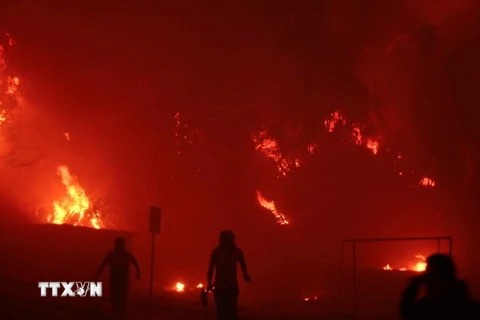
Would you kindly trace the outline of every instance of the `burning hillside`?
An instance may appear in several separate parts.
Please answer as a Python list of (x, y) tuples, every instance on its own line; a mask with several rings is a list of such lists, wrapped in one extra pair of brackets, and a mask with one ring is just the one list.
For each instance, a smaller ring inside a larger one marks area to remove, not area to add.
[[(71, 224), (77, 226), (89, 226), (97, 229), (103, 227), (98, 206), (93, 205), (85, 191), (78, 183), (75, 176), (70, 175), (68, 167), (64, 166), (60, 166), (57, 171), (66, 194), (62, 199), (53, 202), (53, 208), (43, 210), (44, 214), (38, 219), (55, 224)], [(15, 44), (13, 37), (9, 34), (4, 34), (4, 41), (0, 43), (0, 144), (1, 156), (9, 156), (15, 150), (14, 141), (11, 137), (13, 132), (16, 128), (17, 121), (22, 114), (19, 102), (19, 91), (20, 81), (19, 77), (11, 73), (9, 63), (9, 56), (12, 52)], [(64, 133), (65, 139), (70, 140), (69, 133)]]

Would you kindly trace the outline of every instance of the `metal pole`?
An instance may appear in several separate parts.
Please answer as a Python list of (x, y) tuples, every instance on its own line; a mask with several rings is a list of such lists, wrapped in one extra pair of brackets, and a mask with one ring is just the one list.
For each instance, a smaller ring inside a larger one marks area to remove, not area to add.
[(353, 282), (353, 312), (354, 316), (356, 316), (357, 308), (357, 293), (356, 265), (356, 241), (353, 241), (352, 244), (352, 256), (353, 260), (352, 262), (353, 268), (352, 272)]
[(449, 238), (449, 253), (450, 257), (453, 257), (453, 239), (451, 238)]
[(343, 279), (344, 275), (344, 251), (345, 243), (346, 242), (342, 241), (341, 248), (341, 258), (340, 265), (341, 263), (340, 270), (340, 285), (339, 306), (339, 310), (343, 310), (342, 306), (344, 303), (342, 297), (344, 297), (344, 283)]
[(153, 292), (154, 276), (154, 255), (155, 249), (154, 251), (155, 245), (155, 233), (152, 233), (151, 253), (151, 264), (150, 283), (150, 296), (153, 296)]

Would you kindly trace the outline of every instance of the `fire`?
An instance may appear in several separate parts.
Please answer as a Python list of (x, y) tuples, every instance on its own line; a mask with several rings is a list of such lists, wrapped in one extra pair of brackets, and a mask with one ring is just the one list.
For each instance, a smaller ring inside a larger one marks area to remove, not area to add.
[(89, 226), (100, 230), (102, 224), (100, 218), (100, 213), (92, 208), (90, 201), (86, 194), (84, 189), (78, 184), (75, 177), (70, 174), (68, 167), (64, 166), (60, 166), (57, 170), (58, 175), (61, 177), (61, 183), (65, 186), (67, 195), (60, 201), (53, 201), (53, 213), (48, 218), (48, 222), (56, 224), (72, 224), (76, 226)]
[(203, 288), (205, 286), (201, 283), (200, 283), (195, 287), (199, 288)]
[(311, 297), (304, 297), (303, 300), (307, 302), (310, 301), (314, 301), (318, 300), (318, 297), (317, 296), (313, 296)]
[(368, 140), (367, 138), (366, 146), (372, 153), (376, 155), (378, 153), (379, 145), (378, 141), (372, 140), (370, 137)]
[(369, 150), (375, 155), (377, 154), (380, 148), (380, 144), (377, 138), (372, 136), (368, 137), (363, 136), (361, 128), (359, 124), (355, 123), (350, 123), (344, 115), (342, 115), (339, 111), (335, 111), (326, 118), (324, 122), (325, 126), (329, 133), (334, 132), (340, 124), (350, 132), (351, 139), (356, 145), (363, 146)]
[(296, 168), (300, 167), (300, 159), (287, 159), (281, 152), (277, 141), (271, 137), (268, 136), (267, 130), (260, 130), (257, 134), (253, 136), (253, 141), (255, 146), (255, 150), (262, 153), (265, 157), (274, 161), (276, 165), (277, 169), (281, 176), (285, 177), (292, 168)]
[(174, 287), (175, 291), (180, 292), (184, 292), (185, 290), (185, 284), (180, 282), (177, 282)]
[(5, 38), (4, 44), (0, 38), (0, 125), (1, 125), (11, 120), (13, 114), (15, 114), (17, 110), (17, 95), (20, 84), (20, 79), (16, 76), (9, 73), (8, 62), (8, 58), (7, 56), (13, 48), (14, 44), (13, 38), (8, 34), (4, 34)]
[(19, 78), (17, 77), (8, 77), (7, 80), (7, 85), (6, 94), (12, 96), (10, 95), (14, 95), (17, 92), (20, 82)]
[(324, 122), (326, 127), (328, 130), (328, 132), (333, 132), (338, 124), (340, 123), (341, 124), (346, 125), (347, 122), (345, 118), (337, 111), (331, 113), (330, 116), (326, 118)]
[[(324, 124), (326, 129), (330, 134), (340, 129), (347, 131), (347, 138), (352, 142), (367, 149), (374, 155), (378, 155), (382, 147), (379, 137), (371, 136), (366, 137), (362, 131), (362, 126), (359, 124), (354, 122), (350, 122), (345, 116), (338, 111), (335, 111), (325, 118)], [(422, 177), (419, 183), (420, 186), (427, 187), (435, 187), (436, 183), (431, 177)], [(395, 165), (399, 164), (403, 158), (401, 154), (397, 154), (394, 161)], [(405, 176), (405, 171), (398, 171), (398, 176)], [(408, 170), (414, 175), (415, 170)], [(387, 153), (388, 149), (384, 152)]]
[(396, 270), (400, 271), (404, 271), (408, 270), (418, 272), (422, 272), (426, 270), (427, 265), (425, 256), (420, 254), (418, 254), (413, 257), (420, 261), (416, 261), (413, 265), (412, 263), (408, 269), (404, 267), (396, 269), (391, 266), (390, 264), (386, 264), (383, 268), (383, 270), (390, 271)]
[(419, 181), (420, 186), (427, 187), (435, 187), (435, 181), (432, 179), (428, 177), (424, 177)]
[(259, 204), (264, 208), (270, 211), (274, 216), (279, 224), (284, 225), (288, 225), (289, 221), (286, 219), (285, 215), (277, 210), (276, 205), (274, 201), (269, 201), (264, 198), (260, 191), (257, 190), (257, 199)]

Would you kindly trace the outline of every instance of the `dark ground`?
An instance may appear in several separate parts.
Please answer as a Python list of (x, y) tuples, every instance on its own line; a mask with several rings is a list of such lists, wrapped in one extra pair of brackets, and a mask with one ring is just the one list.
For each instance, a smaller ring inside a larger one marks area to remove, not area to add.
[[(75, 298), (71, 299), (53, 298), (40, 298), (36, 284), (24, 283), (2, 278), (0, 289), (0, 300), (2, 313), (0, 318), (4, 320), (17, 319), (69, 319), (73, 320), (82, 319), (109, 319), (108, 312), (108, 301), (104, 299)], [(192, 320), (215, 319), (212, 305), (206, 310), (202, 310), (198, 305), (192, 302), (174, 300), (164, 297), (157, 297), (153, 298), (137, 296), (133, 296), (129, 305), (130, 319), (160, 319), (171, 320), (176, 319), (181, 320), (185, 319)], [(240, 319), (249, 320), (263, 319), (296, 320), (322, 319), (329, 320), (347, 320), (353, 317), (344, 315), (337, 315), (311, 316), (268, 313), (252, 310), (242, 309)], [(375, 319), (372, 317), (361, 317), (361, 319)]]

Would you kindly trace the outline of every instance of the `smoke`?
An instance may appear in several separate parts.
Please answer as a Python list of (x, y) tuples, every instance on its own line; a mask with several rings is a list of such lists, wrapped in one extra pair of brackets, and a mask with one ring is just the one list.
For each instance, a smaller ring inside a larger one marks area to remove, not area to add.
[[(290, 238), (315, 243), (345, 235), (451, 233), (447, 226), (453, 215), (428, 225), (443, 207), (454, 212), (459, 199), (475, 179), (478, 155), (474, 153), (475, 139), (468, 136), (475, 124), (470, 110), (476, 100), (472, 78), (478, 66), (474, 44), (478, 25), (476, 1), (309, 1), (241, 1), (205, 6), (194, 2), (189, 9), (172, 3), (153, 7), (139, 0), (134, 7), (116, 3), (81, 2), (74, 5), (52, 0), (37, 5), (28, 1), (11, 6), (5, 26), (18, 39), (18, 52), (12, 62), (21, 73), (26, 109), (18, 123), (13, 160), (2, 163), (2, 192), (23, 206), (26, 202), (51, 204), (59, 190), (55, 167), (66, 164), (91, 196), (107, 199), (117, 228), (146, 231), (149, 205), (160, 205), (165, 213), (165, 237), (173, 243), (186, 243), (186, 238), (209, 238), (217, 230), (232, 226), (239, 233), (258, 234), (248, 243), (259, 255), (272, 243), (270, 234), (286, 237), (254, 200), (259, 185), (286, 212), (296, 230)], [(340, 109), (353, 121), (366, 124), (368, 133), (381, 137), (380, 153), (402, 153), (412, 167), (433, 173), (443, 194), (432, 196), (414, 191), (398, 180), (391, 161), (326, 139), (322, 133), (325, 115)], [(250, 137), (262, 124), (281, 143), (283, 154), (294, 154), (314, 141), (319, 143), (314, 155), (289, 177), (281, 181), (261, 157), (256, 157)], [(184, 143), (180, 156), (175, 138), (175, 113), (182, 114), (197, 136), (193, 143)], [(282, 256), (284, 249), (275, 246), (275, 253)], [(418, 225), (411, 227), (411, 219), (418, 219)], [(444, 202), (436, 201), (446, 193)], [(305, 253), (314, 249), (304, 246)]]

